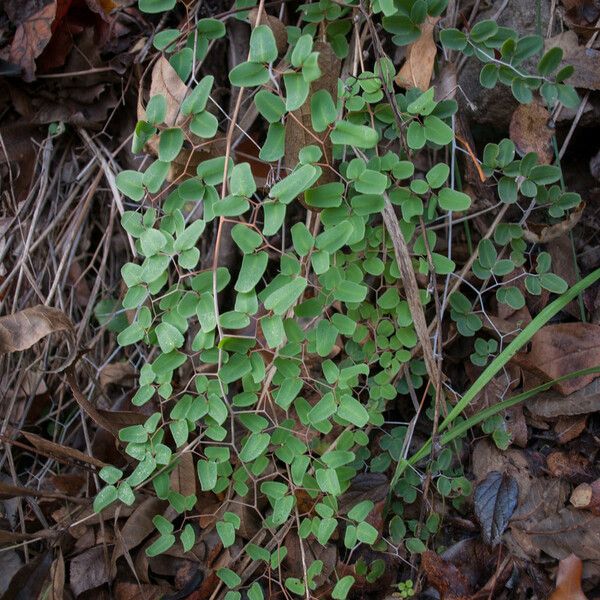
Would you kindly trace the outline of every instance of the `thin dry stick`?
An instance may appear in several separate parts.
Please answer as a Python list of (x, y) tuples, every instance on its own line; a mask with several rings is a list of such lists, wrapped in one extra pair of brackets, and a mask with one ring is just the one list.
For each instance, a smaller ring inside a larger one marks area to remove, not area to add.
[[(115, 202), (120, 214), (123, 215), (124, 211), (124, 207), (121, 199), (121, 195), (116, 184), (115, 176), (107, 160), (100, 149), (85, 130), (81, 128), (78, 131), (100, 163), (104, 172)], [(134, 256), (136, 255), (136, 251), (134, 242), (130, 234), (128, 232), (127, 235), (130, 247)]]

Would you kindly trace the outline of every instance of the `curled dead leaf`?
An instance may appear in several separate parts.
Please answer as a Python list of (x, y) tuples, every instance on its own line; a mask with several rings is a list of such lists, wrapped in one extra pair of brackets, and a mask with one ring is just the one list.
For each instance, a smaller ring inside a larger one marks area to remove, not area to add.
[(565, 219), (552, 225), (528, 223), (528, 228), (523, 231), (523, 237), (528, 243), (544, 244), (557, 239), (572, 230), (580, 220), (586, 205), (582, 203)]
[(429, 88), (433, 72), (437, 48), (433, 36), (434, 28), (440, 17), (429, 17), (421, 27), (421, 36), (408, 47), (406, 61), (396, 76), (395, 81), (399, 86), (407, 88), (416, 87), (424, 91)]
[(61, 331), (72, 331), (73, 326), (69, 318), (60, 310), (42, 305), (38, 305), (23, 310), (11, 315), (0, 317), (0, 354), (26, 350), (49, 334)]
[(106, 466), (104, 462), (96, 458), (78, 450), (49, 440), (30, 432), (23, 431), (22, 435), (42, 454), (64, 460), (70, 463), (73, 461), (89, 464), (99, 468)]

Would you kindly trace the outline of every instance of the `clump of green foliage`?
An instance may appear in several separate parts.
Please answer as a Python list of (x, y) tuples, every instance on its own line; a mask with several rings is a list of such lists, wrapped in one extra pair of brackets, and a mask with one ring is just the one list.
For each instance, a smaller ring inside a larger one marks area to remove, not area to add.
[[(322, 88), (311, 95), (311, 85), (322, 77), (316, 41), (325, 39), (339, 58), (346, 57), (353, 31), (388, 31), (397, 46), (416, 41), (426, 18), (442, 15), (446, 0), (349, 0), (345, 3), (324, 0), (300, 6), (301, 27), (287, 27), (288, 51), (280, 54), (272, 29), (263, 21), (252, 29), (248, 59), (228, 74), (232, 86), (257, 89), (252, 99), (268, 130), (259, 156), (278, 173), (271, 187), (258, 189), (250, 163), (232, 161), (229, 151), (199, 163), (195, 176), (167, 182), (170, 167), (184, 146), (215, 137), (219, 124), (209, 107), (214, 77), (195, 78), (196, 65), (207, 56), (212, 41), (226, 35), (221, 20), (200, 19), (192, 31), (162, 30), (153, 40), (190, 91), (180, 107), (181, 125), (165, 125), (168, 108), (165, 96), (152, 96), (133, 136), (133, 150), (138, 153), (157, 135), (157, 158), (143, 171), (122, 171), (116, 185), (136, 205), (123, 214), (122, 226), (134, 241), (139, 260), (123, 265), (122, 276), (128, 289), (120, 308), (135, 313), (131, 323), (111, 322), (123, 349), (133, 345), (146, 349), (133, 404), (160, 406), (143, 424), (122, 429), (119, 438), (136, 466), (127, 474), (111, 466), (99, 472), (106, 485), (95, 499), (97, 512), (116, 501), (131, 505), (139, 488), (167, 501), (179, 517), (173, 523), (158, 514), (154, 521), (159, 535), (146, 552), (152, 557), (179, 543), (187, 551), (194, 546), (197, 530), (192, 521), (197, 498), (171, 489), (170, 473), (184, 453), (193, 453), (200, 490), (243, 500), (256, 492), (267, 498), (263, 524), (273, 537), (286, 527), (325, 546), (336, 532), (349, 551), (363, 543), (387, 552), (421, 553), (441, 525), (435, 512), (423, 523), (405, 517), (405, 507), (416, 501), (425, 477), (406, 461), (410, 438), (407, 426), (390, 424), (386, 415), (400, 396), (419, 393), (426, 398), (423, 418), (434, 420), (434, 386), (416, 349), (419, 341), (390, 235), (380, 215), (388, 203), (394, 210), (400, 232), (411, 251), (414, 272), (432, 284), (419, 292), (424, 313), (446, 315), (461, 336), (473, 340), (472, 363), (483, 368), (503, 350), (503, 343), (481, 333), (490, 300), (518, 309), (525, 305), (524, 294), (563, 293), (567, 284), (551, 272), (550, 256), (525, 243), (522, 226), (533, 208), (546, 210), (549, 219), (561, 217), (580, 203), (579, 195), (562, 190), (560, 166), (539, 164), (535, 153), (517, 158), (512, 140), (486, 145), (480, 164), (489, 185), (496, 184), (499, 204), (520, 207), (522, 219), (501, 223), (473, 249), (477, 257), (468, 273), (458, 273), (448, 239), (445, 251), (437, 251), (440, 228), (471, 208), (471, 197), (459, 189), (454, 129), (455, 99), (435, 100), (434, 90), (398, 92), (393, 83), (395, 67), (377, 40), (374, 56), (338, 84), (337, 98)], [(543, 50), (543, 41), (484, 20), (465, 33), (454, 28), (437, 31), (443, 48), (480, 59), (482, 86), (508, 85), (519, 102), (529, 103), (538, 92), (548, 106), (578, 104), (577, 93), (564, 81), (573, 70), (560, 67), (562, 52), (554, 48), (541, 57), (534, 72), (522, 65)], [(382, 473), (395, 469), (384, 536), (366, 520), (375, 506), (367, 499), (341, 512), (340, 498), (360, 472)], [(453, 456), (460, 444), (460, 436), (425, 464), (439, 494), (459, 507), (472, 488)], [(224, 223), (233, 224), (231, 236), (241, 257), (238, 273), (219, 265), (200, 271), (199, 239), (210, 231), (221, 233)], [(294, 168), (281, 169), (291, 115), (308, 101), (315, 143), (301, 148)], [(281, 583), (292, 593), (308, 598), (325, 566), (318, 560), (306, 565), (303, 579), (289, 577)], [(215, 527), (225, 548), (234, 545), (241, 518), (227, 506)], [(276, 571), (287, 549), (272, 554), (265, 545), (245, 544), (244, 553)], [(233, 600), (240, 597), (241, 577), (227, 568), (217, 572)], [(483, 426), (501, 446), (510, 442), (503, 420), (490, 417)], [(286, 218), (299, 196), (315, 218), (290, 224)], [(177, 0), (139, 0), (140, 10), (152, 13), (173, 9)], [(356, 579), (349, 575), (333, 580), (332, 598), (345, 599)], [(382, 574), (385, 564), (357, 565), (357, 573), (371, 582)], [(446, 291), (468, 279), (481, 282), (436, 298), (434, 281), (446, 281)], [(415, 160), (423, 154), (431, 166), (424, 177), (415, 174)], [(187, 362), (196, 374), (191, 381), (181, 381), (177, 373)], [(298, 510), (300, 492), (315, 503), (309, 514)], [(247, 592), (252, 600), (264, 597), (256, 581)], [(403, 597), (413, 596), (412, 581), (400, 586)], [(330, 146), (336, 169), (326, 157)], [(322, 184), (324, 172), (336, 175)], [(253, 7), (247, 0), (237, 8)]]

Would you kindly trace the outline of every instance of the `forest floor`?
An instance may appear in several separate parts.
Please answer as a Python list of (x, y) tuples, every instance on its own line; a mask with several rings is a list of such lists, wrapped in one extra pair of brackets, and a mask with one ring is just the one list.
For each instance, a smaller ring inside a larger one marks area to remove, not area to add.
[[(131, 204), (117, 188), (116, 177), (122, 170), (143, 168), (147, 159), (131, 152), (131, 136), (139, 117), (139, 103), (151, 87), (172, 90), (170, 81), (156, 81), (160, 53), (152, 46), (153, 35), (167, 27), (184, 27), (194, 19), (209, 17), (225, 21), (231, 29), (226, 37), (215, 40), (202, 69), (215, 77), (215, 99), (227, 115), (233, 111), (234, 99), (226, 73), (248, 54), (249, 24), (232, 19), (232, 6), (223, 0), (186, 0), (164, 17), (140, 13), (135, 2), (112, 0), (5, 0), (0, 8), (0, 408), (0, 595), (1, 599), (84, 598), (209, 600), (224, 593), (213, 572), (226, 567), (246, 575), (248, 584), (260, 576), (232, 548), (224, 549), (213, 529), (223, 495), (204, 492), (196, 521), (202, 534), (190, 554), (175, 546), (165, 554), (149, 558), (145, 553), (155, 531), (151, 521), (159, 501), (151, 496), (95, 514), (91, 504), (99, 489), (97, 470), (107, 464), (125, 466), (126, 457), (114, 438), (119, 428), (144, 422), (146, 411), (131, 404), (144, 354), (126, 353), (115, 340), (130, 318), (124, 311), (112, 315), (126, 291), (120, 268), (135, 257), (131, 239), (121, 227), (120, 216)], [(377, 598), (407, 597), (410, 593), (396, 584), (410, 581), (418, 597), (457, 600), (496, 598), (600, 599), (600, 380), (593, 374), (568, 380), (502, 413), (511, 442), (501, 451), (480, 428), (470, 432), (459, 457), (466, 477), (472, 485), (503, 485), (490, 515), (483, 514), (475, 496), (455, 505), (430, 490), (427, 503), (416, 503), (406, 517), (418, 532), (433, 506), (443, 522), (424, 553), (360, 551), (364, 561), (383, 560), (386, 575), (372, 583), (363, 577), (354, 597)], [(537, 102), (519, 107), (508, 91), (479, 89), (479, 72), (468, 59), (457, 66), (460, 131), (471, 153), (481, 157), (485, 144), (508, 136), (519, 148), (560, 160), (567, 189), (581, 194), (583, 202), (567, 219), (530, 226), (528, 243), (539, 244), (552, 256), (554, 271), (572, 286), (600, 266), (600, 49), (600, 3), (590, 0), (484, 2), (457, 0), (451, 3), (462, 24), (492, 16), (524, 35), (541, 26), (542, 36), (562, 47), (577, 70), (572, 82), (583, 101), (579, 108), (551, 114)], [(600, 284), (595, 284), (566, 306), (476, 399), (480, 411), (512, 391), (526, 390), (541, 382), (600, 364)], [(450, 342), (443, 349), (443, 372), (462, 391), (482, 373), (469, 359), (470, 345)], [(476, 201), (467, 217), (477, 235), (483, 236), (501, 209), (479, 193), (477, 174), (465, 159), (464, 176)], [(489, 317), (509, 342), (520, 323), (540, 313), (553, 297), (545, 292), (518, 311), (498, 311)], [(353, 492), (383, 512), (394, 465), (378, 473), (365, 471)], [(339, 538), (313, 552), (342, 573), (356, 572), (357, 556), (344, 555)], [(256, 180), (270, 177), (252, 144), (243, 140), (235, 149), (235, 159), (250, 161)], [(289, 25), (295, 22), (293, 3), (268, 2), (265, 9)], [(461, 266), (469, 262), (471, 241), (463, 232), (454, 246)], [(261, 579), (265, 597), (289, 597), (265, 573)], [(416, 413), (407, 394), (406, 407), (391, 416), (408, 423)], [(200, 241), (201, 255), (209, 256), (214, 240), (209, 230)], [(197, 474), (192, 462), (190, 472), (181, 467), (181, 492)], [(233, 268), (239, 260), (231, 243), (222, 254)], [(413, 445), (424, 442), (431, 432), (416, 427)], [(431, 85), (443, 87), (445, 71), (435, 71)], [(315, 597), (328, 597), (331, 587), (324, 582)], [(218, 132), (224, 137), (228, 120), (221, 115)], [(254, 125), (252, 136), (264, 139), (265, 131)]]

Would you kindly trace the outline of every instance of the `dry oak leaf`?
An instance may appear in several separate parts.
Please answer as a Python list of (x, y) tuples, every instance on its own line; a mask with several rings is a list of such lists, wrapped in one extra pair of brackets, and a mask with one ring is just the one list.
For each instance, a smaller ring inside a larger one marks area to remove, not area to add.
[(556, 589), (548, 600), (588, 600), (583, 592), (581, 586), (582, 570), (582, 561), (575, 554), (571, 554), (564, 559), (560, 560), (556, 580)]
[(407, 88), (417, 87), (423, 91), (425, 91), (429, 88), (433, 72), (437, 48), (433, 38), (433, 33), (435, 25), (440, 17), (428, 17), (421, 29), (421, 36), (408, 47), (406, 61), (396, 76), (395, 81), (399, 86)]
[(10, 49), (9, 61), (22, 67), (24, 80), (28, 82), (35, 80), (36, 67), (35, 60), (42, 52), (52, 37), (52, 25), (55, 19), (57, 6), (55, 0), (51, 1), (17, 27)]
[(0, 317), (0, 354), (26, 350), (47, 335), (59, 331), (72, 330), (73, 326), (69, 318), (60, 310), (42, 305), (38, 305), (23, 310), (11, 315)]
[[(547, 381), (561, 377), (578, 370), (600, 366), (600, 325), (579, 322), (554, 324), (543, 327), (532, 339), (530, 352), (517, 354), (513, 360), (523, 369)], [(555, 390), (566, 396), (583, 388), (600, 376), (600, 372), (571, 379), (555, 384)]]

